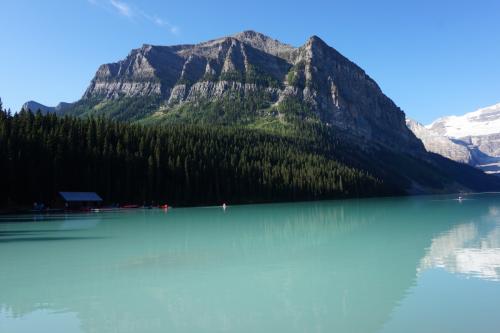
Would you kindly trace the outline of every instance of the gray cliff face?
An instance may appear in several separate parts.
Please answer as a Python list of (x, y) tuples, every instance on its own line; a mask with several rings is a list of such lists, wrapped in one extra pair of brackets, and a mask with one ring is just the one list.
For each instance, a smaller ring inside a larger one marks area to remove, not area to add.
[(458, 162), (474, 165), (474, 160), (473, 155), (469, 149), (464, 143), (450, 139), (434, 131), (411, 119), (407, 119), (406, 123), (408, 127), (423, 143), (427, 151), (435, 153), (443, 156)]
[(380, 144), (395, 150), (423, 152), (422, 144), (405, 125), (405, 115), (381, 90), (377, 84), (360, 68), (316, 36), (311, 37), (302, 47), (293, 47), (253, 31), (247, 31), (234, 35), (194, 45), (162, 46), (145, 45), (141, 48), (134, 50), (122, 61), (101, 66), (83, 96), (83, 100), (111, 100), (123, 97), (158, 96), (163, 102), (162, 109), (167, 111), (186, 103), (203, 100), (214, 101), (236, 93), (242, 96), (252, 93), (264, 93), (270, 105), (277, 105), (290, 98), (301, 101), (324, 122), (341, 129), (364, 142)]
[[(168, 100), (176, 100), (180, 103), (186, 100), (179, 95), (186, 87), (190, 89), (192, 85), (198, 82), (205, 82), (235, 73), (243, 75), (247, 74), (251, 66), (258, 66), (259, 70), (280, 81), (284, 79), (288, 70), (291, 65), (281, 58), (274, 56), (273, 53), (287, 52), (293, 49), (262, 35), (250, 32), (245, 32), (232, 37), (228, 37), (214, 40), (195, 45), (163, 46), (157, 46), (145, 45), (141, 48), (132, 51), (125, 60), (115, 63), (102, 65), (99, 69), (83, 97), (84, 99), (93, 98), (105, 98), (110, 99), (124, 97), (159, 95)], [(203, 98), (216, 98), (221, 96), (206, 94)], [(272, 53), (267, 53), (251, 45), (256, 45)], [(188, 97), (188, 91), (184, 91), (184, 97)], [(238, 40), (239, 35), (245, 42)], [(282, 50), (278, 47), (283, 45)]]
[(176, 85), (172, 90), (169, 98), (167, 102), (167, 106), (172, 107), (176, 105), (188, 102), (195, 102), (200, 100), (213, 99), (221, 99), (237, 93), (243, 96), (260, 91), (260, 92), (265, 91), (272, 100), (277, 100), (281, 91), (277, 88), (267, 87), (259, 87), (258, 85), (254, 84), (226, 81), (220, 81), (216, 82), (210, 81), (201, 81), (189, 86), (185, 84)]
[(113, 99), (121, 97), (135, 97), (140, 96), (163, 95), (167, 94), (175, 82), (175, 78), (179, 76), (180, 72), (179, 66), (182, 66), (182, 60), (178, 55), (171, 51), (169, 47), (160, 47), (145, 45), (142, 48), (132, 51), (125, 60), (116, 63), (101, 65), (90, 85), (84, 94), (83, 99), (96, 98)]
[(500, 176), (500, 133), (498, 134), (491, 134), (479, 136), (470, 136), (453, 140), (463, 144), (468, 147), (473, 157), (473, 161), (472, 165), (490, 174), (494, 174)]
[(481, 151), (486, 154), (491, 156), (500, 157), (500, 128), (498, 128), (499, 133), (480, 136), (470, 136), (461, 139), (476, 147)]
[(383, 142), (390, 146), (402, 145), (400, 147), (411, 147), (417, 150), (421, 148), (421, 144), (407, 128), (405, 124), (405, 115), (388, 97), (384, 95), (378, 85), (363, 70), (326, 44), (320, 38), (314, 36), (298, 51), (298, 55), (295, 59), (295, 63), (299, 70), (299, 76), (303, 76), (305, 83), (305, 89), (298, 92), (322, 117), (324, 121), (331, 123), (369, 141)]

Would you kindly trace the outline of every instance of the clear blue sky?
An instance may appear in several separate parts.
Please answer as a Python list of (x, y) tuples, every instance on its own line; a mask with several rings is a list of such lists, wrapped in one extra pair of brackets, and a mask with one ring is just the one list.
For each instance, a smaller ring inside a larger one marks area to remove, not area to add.
[(302, 45), (310, 35), (317, 35), (367, 71), (379, 84), (385, 93), (390, 97), (410, 116), (424, 123), (446, 114), (460, 114), (500, 102), (500, 0), (455, 1), (439, 0), (420, 0), (416, 1), (390, 0), (296, 1), (250, 0), (246, 1), (164, 0), (139, 1), (135, 0), (1, 0), (0, 7), (0, 95), (5, 106), (18, 110), (24, 101), (32, 99), (47, 105), (54, 105), (61, 101), (73, 101), (79, 99), (100, 64), (117, 61), (125, 57), (131, 49), (146, 43), (165, 45), (198, 42), (250, 29), (255, 30), (296, 46)]

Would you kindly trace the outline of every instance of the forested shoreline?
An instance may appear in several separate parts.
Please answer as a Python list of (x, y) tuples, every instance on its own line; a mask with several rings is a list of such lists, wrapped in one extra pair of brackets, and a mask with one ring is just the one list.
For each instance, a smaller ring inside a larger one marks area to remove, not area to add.
[(161, 126), (146, 126), (114, 121), (103, 117), (91, 118), (59, 117), (53, 114), (44, 115), (24, 110), (14, 114), (1, 110), (0, 115), (0, 182), (1, 191), (0, 206), (30, 205), (34, 202), (53, 203), (58, 191), (94, 191), (99, 193), (107, 203), (166, 203), (185, 206), (218, 204), (222, 202), (241, 203), (324, 199), (395, 194), (394, 190), (365, 171), (347, 166), (335, 158), (336, 143), (334, 139), (325, 141), (320, 129), (304, 126), (297, 136), (279, 135), (246, 128), (179, 124), (165, 124)]

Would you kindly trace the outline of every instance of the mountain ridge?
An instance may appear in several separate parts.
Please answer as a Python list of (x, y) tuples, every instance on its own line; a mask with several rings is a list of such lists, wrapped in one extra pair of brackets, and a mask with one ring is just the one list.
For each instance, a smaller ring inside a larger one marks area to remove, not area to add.
[(59, 103), (55, 106), (47, 106), (38, 102), (31, 100), (23, 104), (24, 105), (20, 108), (23, 110), (32, 110), (30, 111), (35, 112), (39, 111), (43, 114), (57, 112), (62, 112), (65, 110), (70, 108), (74, 103), (70, 103), (62, 102)]
[(460, 138), (477, 136), (481, 136), (500, 133), (500, 103), (498, 103), (493, 105), (479, 109), (475, 111), (467, 113), (461, 116), (449, 116), (438, 118), (426, 127), (442, 135), (459, 139)]
[(69, 108), (55, 114), (82, 117), (94, 116), (158, 127), (176, 124), (189, 124), (204, 127), (226, 126), (268, 132), (280, 141), (286, 136), (303, 139), (307, 136), (315, 136), (315, 142), (321, 141), (336, 148), (322, 154), (346, 167), (359, 170), (379, 179), (396, 193), (440, 193), (454, 191), (500, 189), (500, 182), (475, 169), (427, 152), (423, 144), (406, 125), (404, 112), (382, 91), (377, 83), (361, 68), (317, 36), (311, 36), (302, 46), (294, 47), (253, 31), (244, 32), (200, 43), (168, 46), (144, 45), (132, 51), (122, 60), (100, 66), (81, 99)]
[[(110, 101), (131, 98), (154, 98), (157, 105), (139, 119), (155, 116), (155, 120), (174, 121), (187, 109), (197, 105), (202, 101), (212, 102), (242, 98), (247, 99), (258, 99), (258, 105), (249, 110), (249, 117), (261, 119), (267, 117), (282, 122), (288, 111), (279, 105), (300, 104), (302, 109), (298, 111), (303, 119), (309, 120), (314, 119), (348, 132), (366, 145), (377, 144), (393, 150), (423, 151), (423, 146), (406, 127), (404, 113), (391, 99), (384, 94), (376, 82), (361, 68), (316, 36), (311, 36), (302, 46), (294, 47), (253, 31), (244, 32), (200, 43), (169, 46), (144, 45), (140, 48), (132, 50), (126, 58), (117, 62), (100, 66), (80, 102), (90, 104), (90, 109), (99, 110)], [(396, 140), (400, 145), (393, 145)]]

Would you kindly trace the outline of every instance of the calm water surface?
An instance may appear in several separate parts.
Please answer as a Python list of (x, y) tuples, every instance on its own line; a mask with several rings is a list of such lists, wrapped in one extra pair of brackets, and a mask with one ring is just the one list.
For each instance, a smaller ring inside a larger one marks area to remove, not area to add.
[(228, 207), (226, 212), (219, 208), (172, 209), (168, 211), (152, 210), (47, 216), (0, 216), (0, 333), (33, 332), (349, 332), (357, 333), (416, 332), (500, 332), (500, 195), (470, 195), (462, 203), (444, 195), (415, 198), (377, 199)]

